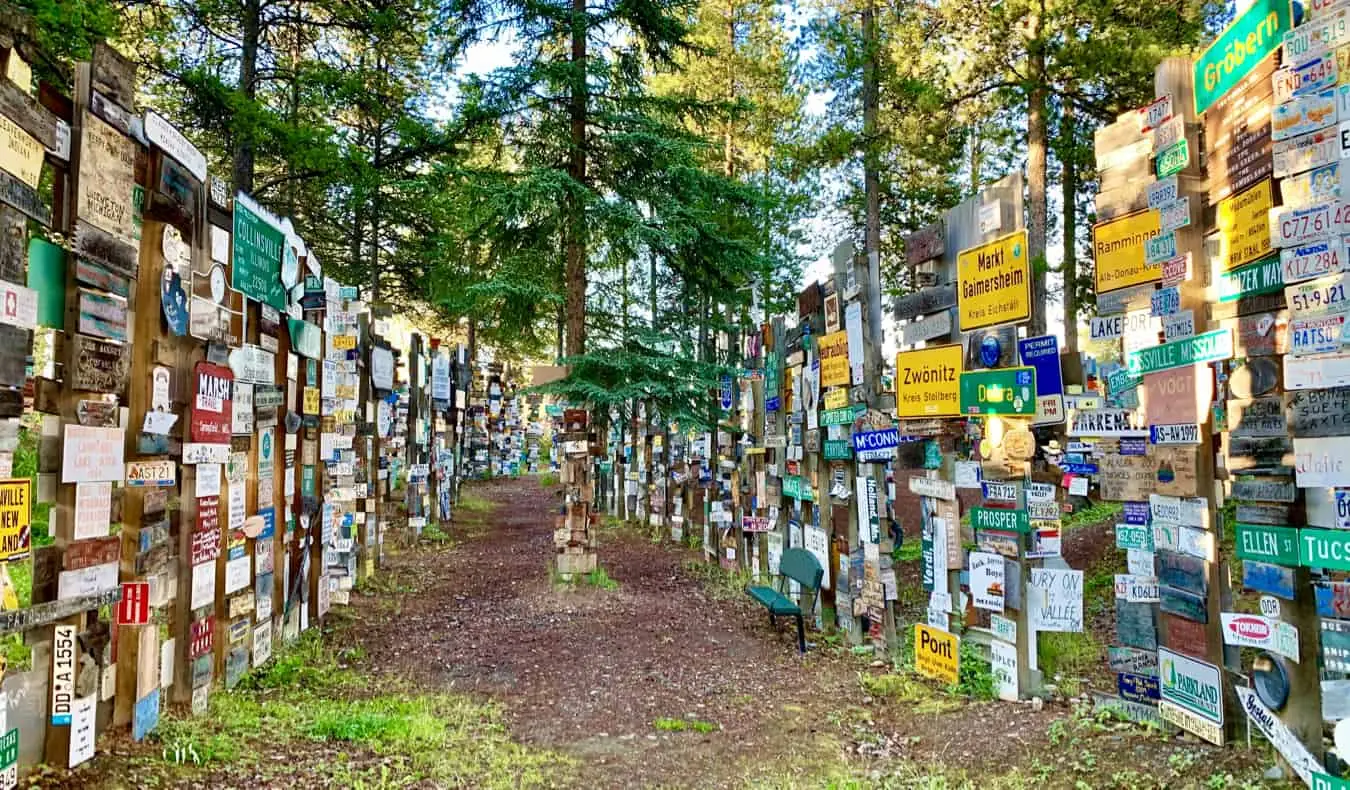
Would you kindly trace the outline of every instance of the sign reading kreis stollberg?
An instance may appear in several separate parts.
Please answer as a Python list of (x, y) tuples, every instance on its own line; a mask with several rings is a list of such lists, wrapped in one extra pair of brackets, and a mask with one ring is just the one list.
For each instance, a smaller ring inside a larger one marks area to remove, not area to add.
[(1025, 321), (1030, 318), (1031, 300), (1031, 267), (1027, 244), (1027, 231), (1020, 230), (990, 242), (962, 251), (957, 259), (959, 329), (964, 332), (986, 327)]

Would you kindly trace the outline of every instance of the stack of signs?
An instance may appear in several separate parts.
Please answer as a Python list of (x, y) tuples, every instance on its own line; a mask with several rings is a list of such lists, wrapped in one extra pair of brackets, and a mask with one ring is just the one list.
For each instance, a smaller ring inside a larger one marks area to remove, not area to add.
[[(324, 568), (331, 588), (330, 603), (346, 604), (357, 577), (359, 504), (356, 488), (358, 469), (361, 463), (355, 448), (359, 385), (358, 360), (360, 356), (358, 315), (361, 306), (353, 293), (346, 293), (333, 279), (325, 277), (324, 357), (321, 366), (319, 426), (319, 459), (326, 469), (321, 531), (324, 549)], [(420, 354), (415, 357), (418, 370), (412, 372), (422, 380), (426, 378), (426, 356)]]

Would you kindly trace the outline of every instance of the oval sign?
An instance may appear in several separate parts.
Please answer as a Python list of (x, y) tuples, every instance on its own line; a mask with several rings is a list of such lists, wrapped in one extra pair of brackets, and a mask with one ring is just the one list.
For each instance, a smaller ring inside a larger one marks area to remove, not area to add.
[(1280, 369), (1274, 357), (1255, 357), (1249, 359), (1246, 363), (1232, 372), (1229, 383), (1230, 391), (1235, 398), (1246, 399), (1260, 396), (1276, 391), (1280, 382)]

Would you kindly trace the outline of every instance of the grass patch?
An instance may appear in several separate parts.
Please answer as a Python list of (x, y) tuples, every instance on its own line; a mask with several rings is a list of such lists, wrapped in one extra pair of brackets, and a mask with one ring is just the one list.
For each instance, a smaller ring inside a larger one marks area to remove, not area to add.
[(921, 559), (922, 547), (921, 541), (916, 539), (912, 539), (905, 542), (893, 550), (892, 557), (894, 562), (906, 562), (917, 561)]
[(1118, 518), (1123, 510), (1123, 502), (1092, 502), (1086, 507), (1078, 509), (1064, 517), (1062, 521), (1063, 529), (1068, 530)]
[[(503, 788), (556, 786), (568, 773), (573, 760), (546, 750), (528, 749), (509, 738), (499, 708), (449, 694), (422, 694), (410, 689), (380, 684), (384, 693), (361, 696), (373, 687), (371, 679), (339, 668), (334, 655), (308, 634), (263, 671), (251, 674), (237, 690), (213, 693), (208, 714), (190, 719), (167, 714), (155, 734), (162, 748), (161, 770), (173, 765), (208, 766), (214, 771), (255, 773), (269, 768), (260, 755), (286, 753), (288, 744), (303, 752), (306, 743), (325, 742), (341, 746), (340, 764), (326, 765), (320, 760), (282, 767), (292, 781), (335, 778), (337, 772), (345, 786), (390, 786), (391, 777), (408, 784), (424, 782), (437, 786)], [(348, 761), (348, 752), (372, 752), (376, 759)]]
[(619, 587), (619, 582), (611, 578), (603, 567), (597, 567), (596, 569), (582, 576), (581, 581), (583, 585), (594, 587), (605, 590), (617, 590)]
[(679, 718), (670, 718), (662, 717), (653, 721), (653, 726), (656, 730), (664, 732), (683, 732), (690, 731), (707, 734), (717, 731), (721, 728), (716, 723), (698, 720), (687, 720)]
[(548, 488), (556, 487), (559, 483), (559, 478), (557, 474), (550, 472), (539, 474), (538, 480), (541, 487)]
[(753, 574), (748, 570), (726, 571), (718, 564), (697, 560), (686, 560), (681, 567), (688, 576), (702, 583), (709, 597), (715, 600), (727, 600), (746, 596), (745, 587), (753, 582)]
[(1055, 679), (1062, 694), (1072, 697), (1080, 694), (1082, 681), (1098, 670), (1103, 660), (1102, 646), (1089, 630), (1081, 633), (1041, 632), (1039, 640), (1039, 666), (1047, 676)]
[(484, 514), (489, 513), (496, 507), (496, 504), (484, 497), (469, 493), (462, 493), (458, 505), (459, 509), (469, 513), (480, 513)]
[(436, 543), (444, 544), (451, 542), (451, 536), (443, 530), (439, 524), (428, 524), (422, 529), (420, 537), (423, 540)]

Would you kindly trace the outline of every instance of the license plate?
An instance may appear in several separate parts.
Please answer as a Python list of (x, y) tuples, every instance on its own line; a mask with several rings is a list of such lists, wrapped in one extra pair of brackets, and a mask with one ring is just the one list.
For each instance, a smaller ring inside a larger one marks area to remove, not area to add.
[(1283, 282), (1288, 283), (1296, 283), (1324, 276), (1341, 270), (1346, 254), (1346, 247), (1343, 238), (1335, 237), (1328, 240), (1282, 250), (1281, 259), (1283, 270)]
[(1283, 179), (1280, 184), (1280, 192), (1283, 199), (1283, 207), (1293, 209), (1338, 200), (1341, 195), (1341, 183), (1340, 162), (1335, 162), (1292, 177)]
[(1158, 207), (1160, 218), (1160, 231), (1164, 233), (1185, 227), (1190, 224), (1190, 206), (1189, 197), (1179, 199)]
[[(1323, 130), (1274, 144), (1272, 150), (1273, 175), (1278, 178), (1282, 178), (1339, 161), (1342, 154), (1342, 136), (1335, 131)], [(1342, 134), (1346, 131), (1349, 124), (1342, 124)]]
[(1339, 229), (1345, 206), (1338, 203), (1329, 202), (1306, 208), (1290, 210), (1280, 209), (1272, 210), (1270, 233), (1274, 245), (1282, 248), (1300, 245), (1306, 242), (1321, 240), (1329, 237)]
[(1324, 90), (1319, 92), (1297, 97), (1275, 107), (1272, 113), (1272, 139), (1278, 142), (1316, 131), (1336, 123), (1338, 119), (1338, 106), (1336, 90)]
[(1340, 274), (1333, 276), (1296, 284), (1285, 289), (1285, 296), (1293, 317), (1306, 317), (1345, 312), (1350, 306), (1350, 301), (1346, 295), (1347, 283), (1350, 283), (1350, 274)]
[(1146, 133), (1158, 127), (1165, 121), (1172, 117), (1173, 113), (1172, 96), (1168, 94), (1140, 110), (1140, 134)]
[(1151, 298), (1151, 316), (1164, 316), (1176, 313), (1180, 308), (1179, 288), (1175, 287), (1169, 287), (1155, 291)]
[(1296, 355), (1325, 353), (1338, 350), (1341, 344), (1342, 331), (1345, 318), (1342, 314), (1328, 317), (1295, 320), (1291, 322), (1290, 328), (1292, 340), (1291, 351)]
[(1179, 116), (1175, 116), (1166, 120), (1153, 130), (1153, 151), (1160, 151), (1174, 144), (1185, 137), (1184, 120)]
[(1273, 77), (1274, 101), (1278, 104), (1300, 95), (1318, 91), (1335, 85), (1337, 81), (1337, 60), (1334, 54), (1328, 53), (1317, 57), (1295, 68), (1283, 68), (1277, 71)]
[(1149, 208), (1161, 208), (1176, 201), (1179, 194), (1179, 185), (1177, 176), (1173, 175), (1149, 185), (1147, 189), (1147, 200)]

